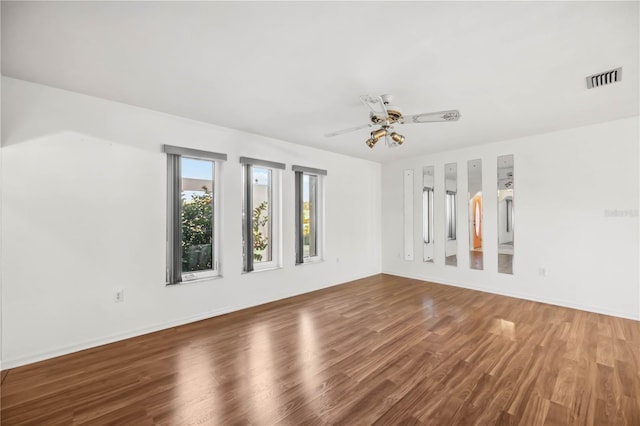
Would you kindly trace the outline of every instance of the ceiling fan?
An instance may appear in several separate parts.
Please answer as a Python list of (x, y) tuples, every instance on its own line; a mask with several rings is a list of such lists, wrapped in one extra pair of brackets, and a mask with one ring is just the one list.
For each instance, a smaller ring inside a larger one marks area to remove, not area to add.
[(398, 124), (423, 123), (457, 121), (460, 117), (460, 112), (457, 110), (449, 110), (436, 112), (432, 112), (407, 116), (403, 116), (400, 108), (391, 104), (392, 95), (384, 94), (379, 96), (369, 95), (364, 95), (360, 96), (360, 100), (370, 108), (370, 123), (326, 134), (325, 137), (331, 137), (340, 135), (362, 129), (368, 127), (380, 126), (380, 128), (371, 132), (370, 137), (365, 143), (372, 149), (378, 141), (384, 137), (387, 147), (395, 147), (404, 143), (405, 137), (400, 134), (395, 132), (393, 125)]

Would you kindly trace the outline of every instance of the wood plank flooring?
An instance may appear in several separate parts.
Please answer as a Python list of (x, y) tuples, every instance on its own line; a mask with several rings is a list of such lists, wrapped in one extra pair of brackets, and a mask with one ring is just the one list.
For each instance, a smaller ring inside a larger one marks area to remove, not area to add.
[(10, 370), (2, 379), (1, 425), (228, 425), (232, 424), (281, 425), (394, 425), (398, 424), (457, 425), (640, 425), (640, 322), (622, 319), (393, 276), (378, 275), (347, 284)]

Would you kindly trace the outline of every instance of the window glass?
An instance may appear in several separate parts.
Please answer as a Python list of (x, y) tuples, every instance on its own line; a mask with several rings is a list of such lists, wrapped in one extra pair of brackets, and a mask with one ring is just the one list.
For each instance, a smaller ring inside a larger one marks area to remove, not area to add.
[(182, 251), (182, 272), (189, 272), (214, 269), (213, 260), (214, 256), (213, 249), (213, 202), (214, 178), (214, 161), (186, 158), (182, 157), (181, 162), (181, 215), (182, 237), (181, 245)]
[(295, 200), (296, 210), (295, 214), (296, 226), (296, 264), (300, 264), (321, 259), (322, 231), (322, 181), (325, 171), (317, 171), (320, 173), (315, 174), (316, 168), (311, 171), (298, 170), (295, 174), (295, 187), (296, 191)]
[(279, 196), (280, 192), (280, 169), (263, 165), (255, 165), (247, 163), (243, 165), (244, 186), (243, 207), (243, 271), (248, 272), (258, 269), (268, 269), (280, 266), (279, 232), (280, 220)]
[(317, 212), (318, 186), (318, 176), (305, 174), (303, 176), (303, 258), (314, 257), (318, 255), (318, 216)]
[(272, 173), (272, 169), (256, 166), (251, 166), (253, 171), (252, 194), (253, 201), (252, 220), (253, 246), (253, 257), (254, 263), (269, 262), (273, 260), (273, 252), (271, 243), (273, 238), (273, 221)]

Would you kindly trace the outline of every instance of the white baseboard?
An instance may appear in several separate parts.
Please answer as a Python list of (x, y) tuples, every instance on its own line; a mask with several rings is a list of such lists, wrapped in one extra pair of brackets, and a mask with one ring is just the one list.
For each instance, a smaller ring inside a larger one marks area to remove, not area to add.
[(30, 354), (11, 359), (2, 360), (1, 369), (10, 369), (88, 349), (143, 335), (191, 323), (207, 319), (237, 311), (308, 293), (343, 284), (360, 279), (379, 274), (379, 272), (372, 275), (353, 277), (345, 281), (329, 284), (325, 286), (313, 289), (309, 289), (289, 295), (283, 295), (279, 298), (242, 305), (231, 306), (191, 316), (136, 329), (84, 341), (78, 344), (63, 346), (46, 351)]
[(206, 319), (247, 308), (252, 306), (237, 306), (235, 307), (230, 307), (172, 321), (157, 324), (150, 326), (127, 331), (123, 333), (118, 333), (95, 339), (88, 340), (76, 345), (63, 346), (47, 351), (28, 355), (12, 359), (4, 360), (2, 364), (3, 369), (9, 369), (53, 358), (96, 347), (135, 337)]
[(558, 306), (611, 316), (638, 321), (640, 321), (640, 313), (632, 314), (634, 313), (620, 312), (589, 305), (579, 304), (569, 301), (556, 299), (535, 297), (525, 294), (521, 294), (513, 292), (506, 292), (488, 288), (480, 287), (458, 282), (446, 281), (425, 276), (420, 276), (390, 271), (383, 271), (384, 274), (392, 275), (440, 284), (463, 288), (510, 297)]

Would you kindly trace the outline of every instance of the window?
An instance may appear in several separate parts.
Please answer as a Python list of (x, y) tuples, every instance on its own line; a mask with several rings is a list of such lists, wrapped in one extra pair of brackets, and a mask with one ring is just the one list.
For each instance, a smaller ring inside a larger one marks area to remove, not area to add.
[(243, 271), (248, 272), (255, 270), (275, 268), (280, 266), (280, 189), (281, 183), (280, 170), (285, 168), (284, 164), (244, 157), (240, 157), (240, 161), (243, 165), (243, 186), (244, 190), (243, 199)]
[(292, 166), (295, 173), (295, 193), (296, 210), (295, 214), (296, 224), (296, 264), (300, 264), (319, 260), (321, 259), (322, 239), (322, 177), (328, 173), (324, 170), (316, 169), (299, 166)]
[(166, 145), (163, 150), (167, 153), (168, 163), (168, 181), (167, 280), (170, 285), (186, 281), (211, 277), (219, 275), (218, 254), (219, 205), (218, 176), (221, 162), (226, 160), (226, 154), (222, 154)]
[(449, 240), (456, 240), (456, 192), (452, 191), (446, 191), (446, 209), (447, 231), (447, 236)]

